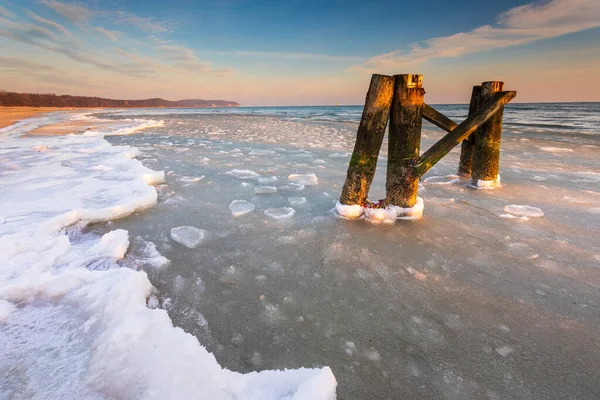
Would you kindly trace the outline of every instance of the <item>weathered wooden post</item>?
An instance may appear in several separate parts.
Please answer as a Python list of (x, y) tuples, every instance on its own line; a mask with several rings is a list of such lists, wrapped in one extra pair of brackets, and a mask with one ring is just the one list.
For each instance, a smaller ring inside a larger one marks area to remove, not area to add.
[(394, 93), (390, 118), (386, 188), (386, 204), (406, 208), (414, 207), (417, 197), (419, 176), (413, 171), (419, 157), (422, 122), (423, 104), (425, 91), (422, 87), (422, 75), (412, 74), (394, 75)]
[[(474, 140), (472, 170), (470, 185), (479, 188), (494, 188), (499, 182), (500, 145), (501, 139), (503, 111), (504, 107), (501, 107), (491, 118), (480, 127), (474, 136)], [(497, 81), (491, 81), (482, 83), (481, 94), (481, 98), (483, 103), (489, 100), (498, 92), (503, 91), (503, 82)]]
[[(477, 132), (472, 134), (465, 140), (461, 144), (461, 152), (457, 175), (464, 177), (470, 177), (472, 173), (472, 159), (474, 144), (474, 137), (479, 133)], [(482, 86), (478, 85), (473, 87), (472, 94), (470, 101), (469, 111), (468, 115), (471, 116), (483, 104), (481, 96)]]
[(394, 77), (374, 74), (369, 87), (354, 149), (349, 165), (346, 180), (340, 196), (340, 203), (344, 205), (362, 205), (366, 203), (370, 187), (376, 170), (376, 166), (388, 119), (394, 90)]

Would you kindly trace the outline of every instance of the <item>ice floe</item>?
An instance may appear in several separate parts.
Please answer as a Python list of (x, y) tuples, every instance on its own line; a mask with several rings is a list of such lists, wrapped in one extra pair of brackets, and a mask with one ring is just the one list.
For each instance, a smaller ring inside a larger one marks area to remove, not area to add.
[(188, 248), (193, 249), (200, 245), (201, 242), (205, 239), (206, 235), (206, 231), (192, 226), (179, 226), (181, 227), (172, 228), (170, 233), (171, 237), (174, 241), (183, 245)]
[(318, 185), (318, 180), (315, 174), (292, 174), (288, 176), (288, 180), (289, 180), (296, 183), (308, 186), (314, 185)]
[(259, 174), (251, 170), (242, 170), (235, 169), (228, 171), (227, 174), (234, 176), (237, 178), (242, 179), (252, 179), (256, 178), (260, 176)]
[(256, 186), (254, 190), (256, 194), (269, 194), (277, 192), (277, 187), (271, 186)]
[(307, 201), (306, 197), (290, 197), (289, 196), (288, 201), (291, 206), (298, 206), (303, 205), (307, 203)]
[(281, 208), (267, 208), (264, 212), (268, 217), (279, 220), (282, 219), (288, 219), (294, 216), (296, 212), (294, 208), (288, 207), (283, 207)]
[(230, 203), (229, 208), (231, 211), (232, 215), (236, 217), (245, 215), (250, 213), (255, 210), (255, 205), (249, 202), (242, 200), (235, 200)]
[(525, 205), (508, 205), (504, 207), (505, 213), (517, 217), (528, 217), (526, 218), (535, 217), (540, 217), (544, 216), (544, 212), (539, 208), (531, 206)]

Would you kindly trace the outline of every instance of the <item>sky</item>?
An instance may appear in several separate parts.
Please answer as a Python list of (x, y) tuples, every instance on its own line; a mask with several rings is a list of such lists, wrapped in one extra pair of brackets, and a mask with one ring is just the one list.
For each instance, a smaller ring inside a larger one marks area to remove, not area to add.
[(506, 90), (517, 90), (517, 102), (600, 101), (600, 0), (550, 0), (531, 2), (512, 0), (440, 0), (422, 1), (286, 0), (282, 1), (242, 0), (123, 0), (60, 1), (56, 0), (0, 0), (0, 90), (98, 96), (123, 99), (160, 97), (171, 100), (194, 98), (233, 100), (245, 105), (302, 105), (363, 104), (371, 74), (421, 73), (426, 91), (425, 101), (432, 104), (468, 102), (472, 86), (488, 80), (504, 80)]

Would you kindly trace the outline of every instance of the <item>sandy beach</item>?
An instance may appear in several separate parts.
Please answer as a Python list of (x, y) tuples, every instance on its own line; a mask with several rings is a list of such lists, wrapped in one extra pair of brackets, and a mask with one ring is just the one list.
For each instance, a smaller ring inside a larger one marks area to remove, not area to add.
[(49, 107), (0, 107), (0, 129), (10, 125), (22, 120), (46, 113), (51, 112), (64, 110), (64, 109)]

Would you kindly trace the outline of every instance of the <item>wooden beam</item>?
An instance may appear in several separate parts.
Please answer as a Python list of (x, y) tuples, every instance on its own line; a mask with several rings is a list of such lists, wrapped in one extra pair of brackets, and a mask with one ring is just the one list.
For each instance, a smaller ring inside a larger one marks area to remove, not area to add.
[(423, 102), (425, 91), (421, 86), (422, 75), (406, 74), (402, 75), (395, 75), (394, 93), (391, 110), (388, 144), (388, 154), (386, 184), (386, 204), (406, 208), (414, 206), (417, 197), (418, 187), (418, 176), (413, 175), (413, 166), (418, 162), (421, 136)]
[(366, 97), (365, 104), (357, 134), (354, 150), (348, 168), (346, 180), (340, 196), (340, 203), (345, 205), (364, 204), (367, 200), (369, 191), (375, 172), (378, 158), (388, 120), (394, 89), (394, 78), (389, 76), (373, 74)]
[[(474, 137), (473, 158), (472, 166), (471, 185), (476, 186), (478, 181), (496, 181), (499, 175), (500, 149), (503, 113), (504, 107), (500, 107), (496, 113), (478, 129), (477, 133)], [(503, 90), (503, 82), (497, 81), (491, 81), (482, 83), (481, 96), (483, 102), (487, 101), (497, 93)]]
[[(472, 172), (472, 160), (475, 137), (478, 133), (478, 130), (461, 142), (461, 152), (457, 175), (465, 177), (470, 177)], [(482, 105), (483, 101), (481, 94), (482, 88), (481, 84), (476, 86), (473, 86), (469, 109), (469, 116), (473, 114)]]
[(438, 127), (447, 132), (450, 132), (456, 128), (459, 125), (444, 115), (427, 104), (423, 104), (423, 118)]
[(424, 175), (428, 170), (446, 155), (456, 146), (466, 139), (478, 128), (490, 118), (507, 103), (513, 99), (516, 95), (516, 91), (509, 91), (505, 92), (496, 92), (484, 105), (436, 143), (419, 158), (418, 162), (414, 168), (415, 172), (419, 177)]

